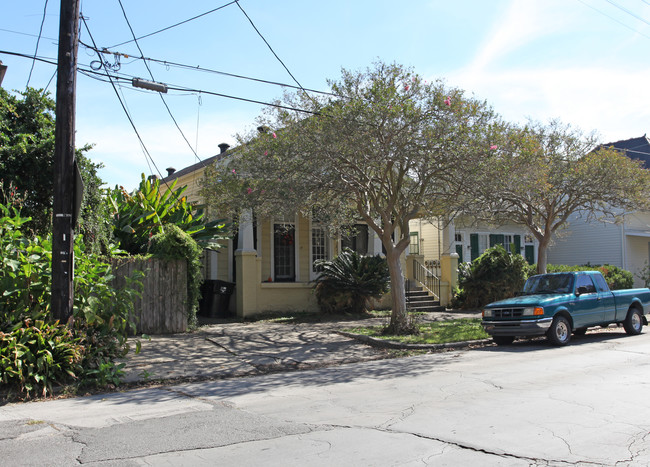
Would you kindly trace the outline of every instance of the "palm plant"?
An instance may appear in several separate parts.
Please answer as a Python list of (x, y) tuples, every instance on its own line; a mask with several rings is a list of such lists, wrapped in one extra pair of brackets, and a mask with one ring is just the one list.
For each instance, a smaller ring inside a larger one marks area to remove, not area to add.
[(321, 270), (319, 277), (315, 280), (316, 284), (314, 291), (320, 308), (324, 312), (329, 313), (340, 312), (357, 314), (367, 310), (371, 298), (379, 298), (389, 290), (390, 278), (386, 259), (379, 256), (363, 256), (349, 249), (344, 249), (341, 254), (330, 261), (321, 260), (316, 263)]

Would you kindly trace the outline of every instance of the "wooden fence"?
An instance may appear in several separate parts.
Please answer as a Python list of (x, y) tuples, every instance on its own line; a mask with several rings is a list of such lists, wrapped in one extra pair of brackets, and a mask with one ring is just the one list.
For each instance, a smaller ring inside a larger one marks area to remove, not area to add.
[(123, 287), (128, 277), (138, 270), (144, 272), (142, 296), (134, 301), (134, 310), (137, 328), (137, 333), (156, 334), (178, 333), (187, 331), (188, 312), (187, 299), (187, 268), (185, 259), (171, 260), (165, 260), (157, 258), (142, 259), (126, 258), (113, 258), (111, 262), (115, 277), (113, 285), (117, 287)]

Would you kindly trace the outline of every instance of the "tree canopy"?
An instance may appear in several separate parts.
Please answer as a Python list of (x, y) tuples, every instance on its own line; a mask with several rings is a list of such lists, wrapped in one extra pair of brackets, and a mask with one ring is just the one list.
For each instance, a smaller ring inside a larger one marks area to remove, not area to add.
[(302, 91), (287, 95), (260, 118), (258, 132), (240, 136), (240, 146), (226, 163), (206, 173), (203, 191), (206, 200), (223, 212), (235, 213), (244, 208), (253, 208), (259, 217), (300, 212), (334, 229), (363, 219), (381, 239), (388, 261), (393, 299), (391, 323), (392, 331), (403, 332), (407, 327), (404, 280), (399, 258), (409, 244), (409, 221), (417, 217), (433, 217), (458, 211), (473, 201), (465, 188), (476, 175), (477, 162), (492, 150), (491, 139), (502, 127), (492, 109), (485, 102), (466, 96), (462, 90), (450, 87), (439, 81), (428, 82), (408, 68), (394, 64), (377, 63), (363, 72), (343, 71), (340, 81), (330, 81), (332, 95), (317, 98)]
[[(45, 234), (51, 231), (51, 222), (53, 195), (53, 170), (55, 119), (55, 102), (42, 90), (31, 88), (12, 94), (0, 87), (0, 176), (6, 185), (12, 184), (25, 198), (21, 214), (32, 219), (27, 225), (34, 233)], [(86, 145), (76, 151), (76, 157), (84, 182), (84, 197), (79, 223), (76, 232), (83, 234), (87, 245), (93, 251), (99, 251), (105, 247), (109, 238), (107, 217), (101, 197), (101, 187), (103, 183), (97, 172), (102, 166), (91, 161), (82, 154), (92, 148)], [(0, 192), (0, 202), (4, 202), (3, 196)]]
[(538, 255), (538, 273), (546, 273), (547, 249), (553, 238), (567, 223), (572, 214), (580, 214), (587, 218), (614, 221), (621, 218), (625, 213), (650, 207), (650, 172), (642, 168), (641, 162), (629, 158), (612, 148), (597, 147), (595, 137), (554, 119), (548, 123), (531, 122), (523, 127), (513, 127), (504, 133), (498, 148), (482, 165), (482, 182), (476, 184), (473, 191), (478, 201), (483, 204), (485, 217), (500, 222), (512, 222), (527, 227), (539, 242)]

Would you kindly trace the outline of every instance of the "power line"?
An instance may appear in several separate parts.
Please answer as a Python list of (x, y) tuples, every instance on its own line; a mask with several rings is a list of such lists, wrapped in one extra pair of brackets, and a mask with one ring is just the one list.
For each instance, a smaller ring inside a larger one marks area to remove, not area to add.
[(647, 25), (650, 25), (650, 22), (632, 12), (632, 11), (627, 9), (611, 0), (605, 0), (609, 3), (622, 11), (623, 11), (638, 20), (641, 21)]
[(44, 8), (38, 36), (34, 53), (34, 59), (32, 63), (27, 81), (26, 88), (28, 87), (31, 79), (34, 67), (36, 61), (35, 58), (37, 54), (43, 30), (44, 23), (46, 18), (46, 13), (48, 2), (48, 0), (45, 0)]
[(608, 14), (590, 5), (584, 1), (582, 0), (576, 0), (578, 1), (584, 5), (601, 14), (605, 16), (611, 20), (636, 33), (640, 35), (649, 39), (650, 39), (650, 36), (647, 35), (624, 23), (615, 18)]
[[(111, 77), (106, 68), (104, 68), (106, 76), (107, 76), (122, 107), (140, 143), (145, 155), (145, 160), (147, 163), (150, 172), (153, 172), (151, 164), (155, 167), (157, 172), (164, 181), (163, 176), (145, 145), (143, 140), (139, 133), (135, 124), (124, 104)], [(96, 48), (96, 44), (85, 19), (82, 14), (81, 18), (93, 44)], [(98, 53), (99, 57), (101, 61), (101, 55)], [(150, 159), (151, 165), (149, 162)]]
[(299, 87), (307, 96), (311, 98), (304, 88), (295, 77), (288, 68), (285, 64), (276, 53), (268, 42), (255, 25), (252, 20), (248, 15), (241, 5), (239, 4), (239, 0), (235, 0), (235, 2), (241, 11), (245, 16), (248, 20), (254, 29), (267, 46), (272, 53)]
[[(16, 31), (11, 30), (2, 28), (0, 28), (0, 31), (31, 37), (39, 37), (39, 35), (32, 34)], [(52, 38), (44, 36), (40, 36), (41, 38), (49, 40), (54, 41), (55, 44), (58, 44), (58, 38)]]
[[(191, 145), (178, 123), (161, 92), (158, 94), (164, 105), (173, 122), (190, 149), (198, 161), (205, 167), (203, 160), (199, 157), (197, 153)], [(136, 37), (127, 15), (122, 3), (122, 0), (117, 0), (123, 13), (124, 18), (134, 38), (134, 41), (141, 55), (144, 56), (143, 52)], [(146, 61), (144, 61), (145, 66), (147, 69), (152, 80), (156, 81), (150, 68)]]
[(120, 52), (111, 51), (106, 48), (96, 50), (92, 47), (80, 41), (81, 45), (96, 52), (107, 54), (117, 55), (126, 58), (132, 58), (139, 60), (148, 61), (170, 67), (175, 67), (183, 69), (193, 70), (225, 76), (267, 84), (288, 88), (307, 91), (309, 92), (336, 97), (341, 97), (336, 94), (330, 92), (304, 88), (290, 84), (241, 75), (222, 71), (199, 66), (189, 65), (171, 61), (152, 58), (142, 56), (138, 57)]
[[(208, 95), (257, 104), (281, 109), (294, 111), (307, 114), (316, 115), (320, 115), (319, 112), (273, 103), (220, 93), (201, 89), (191, 88), (165, 83), (168, 89), (185, 93), (203, 94)], [(101, 78), (109, 75), (102, 73), (92, 69), (87, 69), (85, 70), (79, 69), (85, 75), (106, 82), (110, 81)], [(131, 81), (131, 77), (127, 77), (116, 75), (111, 76), (114, 80)], [(141, 91), (147, 93), (147, 91)]]
[(159, 33), (176, 27), (212, 13), (231, 5), (237, 1), (235, 0), (216, 8), (182, 21), (161, 29), (145, 35), (114, 45), (108, 48), (114, 48), (126, 44), (148, 37), (152, 36)]

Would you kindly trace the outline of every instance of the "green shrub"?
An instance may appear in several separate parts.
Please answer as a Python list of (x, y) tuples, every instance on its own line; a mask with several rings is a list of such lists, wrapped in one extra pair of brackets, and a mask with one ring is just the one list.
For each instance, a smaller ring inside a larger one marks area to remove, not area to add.
[(202, 279), (200, 258), (201, 250), (196, 241), (179, 227), (173, 224), (169, 224), (164, 226), (163, 232), (153, 236), (150, 243), (149, 252), (157, 257), (165, 259), (185, 259), (187, 263), (187, 291), (188, 303), (187, 307), (188, 317), (188, 324), (193, 327), (196, 323), (196, 313), (200, 296), (200, 289), (203, 279)]
[(161, 189), (160, 179), (148, 180), (143, 173), (139, 189), (130, 194), (121, 187), (116, 187), (108, 193), (107, 202), (112, 215), (113, 231), (115, 237), (119, 240), (120, 248), (130, 254), (146, 254), (149, 248), (149, 244), (153, 236), (162, 233), (166, 225), (175, 225), (187, 233), (204, 248), (215, 249), (219, 247), (218, 241), (227, 238), (224, 233), (227, 228), (223, 220), (207, 222), (202, 207), (188, 201), (184, 193), (188, 186), (176, 189), (177, 179), (166, 189)]
[(459, 292), (452, 305), (463, 308), (479, 308), (487, 303), (511, 297), (522, 288), (527, 276), (527, 262), (521, 255), (508, 253), (500, 244), (485, 251), (480, 257), (475, 259), (470, 265), (459, 268)]
[(29, 219), (21, 217), (19, 207), (0, 203), (0, 250), (1, 254), (0, 283), (2, 298), (0, 302), (0, 384), (23, 397), (50, 394), (53, 384), (100, 384), (119, 381), (121, 367), (113, 361), (128, 352), (127, 331), (134, 328), (129, 319), (138, 285), (137, 278), (130, 278), (123, 289), (117, 290), (111, 286), (111, 267), (96, 256), (85, 254), (83, 240), (79, 235), (75, 240), (75, 270), (73, 315), (69, 323), (53, 322), (50, 312), (51, 288), (51, 241), (37, 236), (27, 237), (21, 229)]
[(75, 379), (82, 371), (82, 361), (84, 354), (84, 347), (80, 344), (78, 339), (70, 329), (57, 323), (51, 324), (38, 320), (33, 322), (27, 319), (23, 325), (8, 333), (0, 332), (0, 382), (4, 385), (17, 389), (20, 397), (27, 398), (36, 395), (46, 396), (52, 392), (53, 384), (61, 384)]
[(389, 290), (390, 279), (386, 259), (379, 256), (362, 256), (352, 250), (346, 249), (331, 261), (317, 261), (317, 266), (323, 269), (316, 281), (316, 285), (314, 291), (321, 311), (328, 313), (360, 313), (366, 310), (371, 298), (379, 298)]
[(141, 293), (143, 272), (136, 271), (132, 277), (126, 277), (126, 286), (120, 289), (113, 288), (113, 275), (111, 265), (100, 260), (97, 256), (86, 254), (84, 250), (85, 245), (78, 236), (75, 243), (75, 274), (74, 289), (73, 328), (84, 350), (80, 383), (103, 387), (107, 384), (118, 384), (123, 365), (115, 362), (115, 358), (123, 357), (129, 350), (127, 336), (136, 332), (136, 326), (132, 319), (134, 299)]
[(630, 288), (632, 288), (634, 283), (634, 278), (631, 272), (616, 266), (607, 264), (603, 265), (593, 265), (588, 264), (575, 266), (561, 265), (547, 265), (547, 273), (560, 272), (587, 271), (600, 271), (604, 277), (610, 289), (615, 290)]

